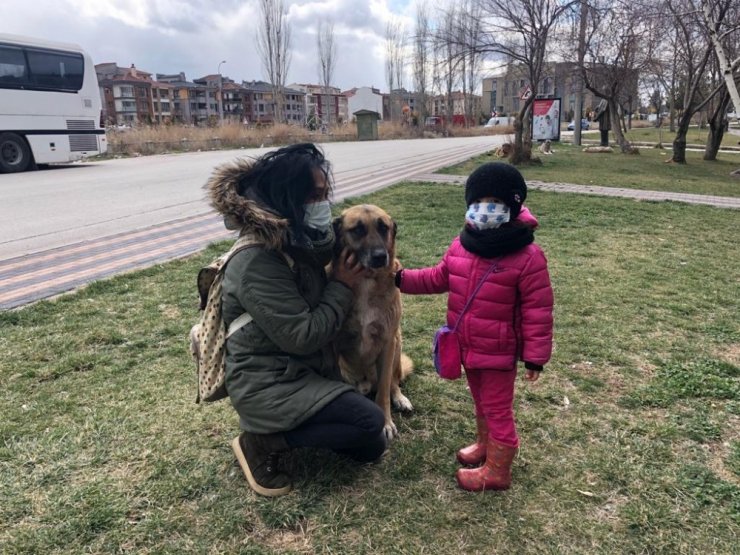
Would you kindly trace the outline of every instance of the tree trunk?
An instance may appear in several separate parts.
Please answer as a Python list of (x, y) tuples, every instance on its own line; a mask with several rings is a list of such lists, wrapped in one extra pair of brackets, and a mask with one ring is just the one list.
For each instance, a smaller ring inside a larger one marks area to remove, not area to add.
[(673, 154), (671, 161), (676, 163), (685, 164), (686, 162), (686, 154), (687, 136), (691, 119), (691, 115), (689, 110), (684, 109), (682, 114), (678, 121), (678, 124), (676, 130), (676, 135), (673, 142)]
[(709, 132), (703, 158), (706, 161), (716, 161), (717, 156), (724, 134), (724, 121), (717, 122), (714, 120), (710, 120), (709, 125)]
[(527, 100), (514, 121), (515, 136), (511, 154), (509, 159), (512, 164), (517, 165), (531, 161), (531, 140), (525, 140), (525, 133), (529, 127), (528, 122), (528, 113), (532, 100)]
[(622, 129), (623, 121), (619, 108), (618, 103), (614, 98), (608, 99), (609, 109), (609, 116), (611, 120), (611, 129), (614, 133), (615, 141), (619, 146), (622, 153), (627, 153), (631, 154), (639, 152), (632, 146), (626, 138)]
[(671, 161), (685, 165), (686, 161), (687, 129), (680, 126), (673, 141), (673, 155)]
[(726, 89), (720, 96), (719, 100), (714, 110), (709, 114), (708, 123), (709, 131), (703, 159), (707, 161), (715, 161), (724, 135), (725, 129), (727, 123), (726, 114), (730, 104), (731, 97), (729, 92)]

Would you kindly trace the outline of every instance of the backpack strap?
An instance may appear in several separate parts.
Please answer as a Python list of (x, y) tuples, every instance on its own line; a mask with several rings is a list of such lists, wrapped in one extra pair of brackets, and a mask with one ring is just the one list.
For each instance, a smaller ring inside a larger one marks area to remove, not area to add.
[(244, 326), (251, 322), (253, 318), (247, 311), (238, 317), (234, 320), (230, 324), (227, 331), (226, 338), (227, 339), (237, 331)]
[[(232, 257), (242, 250), (251, 247), (261, 245), (263, 243), (250, 238), (249, 236), (241, 236), (227, 253), (222, 258), (222, 263), (217, 273), (223, 274), (227, 264)], [(240, 329), (252, 321), (253, 318), (247, 311), (234, 319), (228, 327), (226, 338), (227, 339)], [(287, 263), (291, 271), (293, 271), (295, 264), (294, 260), (287, 253), (280, 251)]]

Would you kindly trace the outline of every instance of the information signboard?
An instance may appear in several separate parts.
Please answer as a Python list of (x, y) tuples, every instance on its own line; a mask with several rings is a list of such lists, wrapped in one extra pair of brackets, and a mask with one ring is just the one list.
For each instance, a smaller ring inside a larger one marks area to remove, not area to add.
[(559, 141), (560, 137), (560, 128), (561, 98), (554, 98), (552, 99), (535, 99), (533, 102), (533, 135), (532, 137), (534, 141), (543, 141), (548, 140), (555, 141)]

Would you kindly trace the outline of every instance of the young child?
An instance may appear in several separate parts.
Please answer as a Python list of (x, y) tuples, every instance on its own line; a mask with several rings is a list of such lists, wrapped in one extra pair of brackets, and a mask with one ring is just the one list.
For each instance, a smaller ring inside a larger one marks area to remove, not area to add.
[[(465, 199), (468, 206), (463, 231), (451, 244), (439, 264), (432, 268), (399, 270), (395, 280), (402, 292), (412, 294), (448, 293), (447, 325), (451, 328), (456, 325), (460, 338), (462, 361), (475, 406), (478, 441), (456, 453), (459, 463), (478, 468), (462, 468), (457, 471), (457, 482), (462, 489), (473, 491), (509, 489), (511, 482), (511, 467), (519, 442), (514, 422), (513, 401), (518, 360), (524, 361), (526, 381), (535, 382), (551, 356), (553, 321), (553, 296), (546, 259), (540, 247), (535, 244), (533, 231), (538, 222), (523, 205), (527, 192), (525, 181), (517, 169), (505, 163), (487, 163), (473, 172), (465, 184)], [(485, 276), (485, 280), (458, 324), (458, 319), (469, 299)]]

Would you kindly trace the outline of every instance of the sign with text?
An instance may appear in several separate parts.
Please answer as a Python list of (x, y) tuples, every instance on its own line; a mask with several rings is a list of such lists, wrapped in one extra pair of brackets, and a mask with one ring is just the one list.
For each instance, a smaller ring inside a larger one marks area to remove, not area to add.
[(543, 141), (548, 140), (555, 141), (559, 141), (560, 137), (560, 128), (561, 98), (555, 98), (553, 99), (535, 99), (533, 102), (533, 140), (538, 141)]

